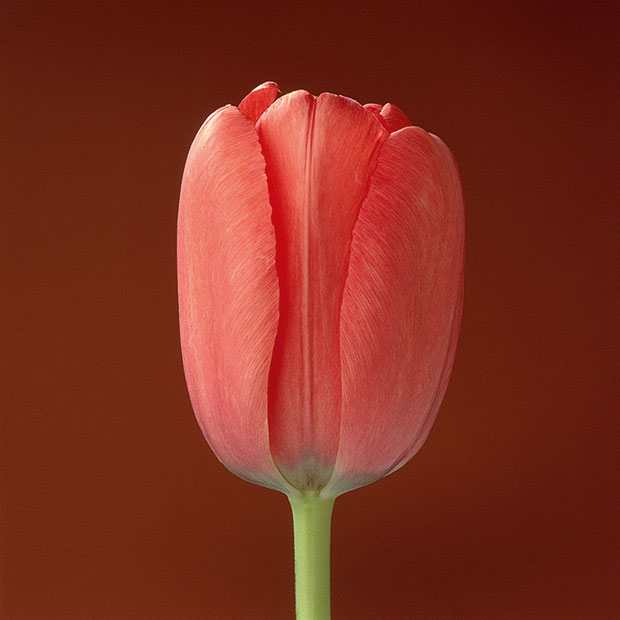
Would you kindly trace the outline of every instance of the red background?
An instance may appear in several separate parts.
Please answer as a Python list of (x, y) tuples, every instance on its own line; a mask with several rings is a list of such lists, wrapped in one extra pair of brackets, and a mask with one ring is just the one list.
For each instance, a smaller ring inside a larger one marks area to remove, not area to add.
[(396, 475), (338, 499), (333, 517), (333, 620), (484, 619), (608, 619), (620, 617), (618, 549), (618, 341), (619, 335), (618, 28), (620, 13), (617, 2), (463, 3), (186, 3), (6, 2), (1, 15), (3, 224), (2, 483), (1, 617), (10, 620), (178, 620), (289, 619), (293, 617), (292, 526), (285, 496), (239, 481), (218, 463), (200, 434), (186, 394), (178, 340), (175, 269), (175, 221), (180, 180), (187, 150), (204, 117), (223, 103), (236, 103), (260, 81), (277, 80), (284, 92), (300, 88), (341, 93), (365, 102), (394, 101), (418, 124), (444, 138), (460, 162), (468, 212), (466, 299), (462, 336), (452, 379), (441, 413), (424, 449)]

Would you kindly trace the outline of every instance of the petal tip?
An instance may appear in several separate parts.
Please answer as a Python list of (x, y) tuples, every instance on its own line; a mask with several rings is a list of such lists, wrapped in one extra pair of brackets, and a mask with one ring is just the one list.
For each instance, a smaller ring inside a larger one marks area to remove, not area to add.
[(385, 120), (389, 130), (392, 133), (407, 126), (411, 126), (412, 124), (406, 114), (397, 106), (387, 102), (382, 108), (380, 114)]
[(274, 102), (280, 91), (278, 84), (272, 81), (268, 81), (261, 84), (252, 90), (239, 104), (239, 110), (251, 121), (256, 124), (260, 117), (270, 105)]

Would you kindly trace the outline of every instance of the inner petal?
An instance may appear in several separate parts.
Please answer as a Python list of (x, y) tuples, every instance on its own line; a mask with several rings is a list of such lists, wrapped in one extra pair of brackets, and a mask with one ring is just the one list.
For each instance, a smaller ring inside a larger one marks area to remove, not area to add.
[(276, 264), (280, 287), (280, 314), (269, 379), (269, 421), (270, 447), (274, 461), (291, 484), (302, 489), (319, 489), (328, 481), (337, 455), (340, 429), (341, 389), (339, 327), (341, 302), (348, 265), (353, 226), (368, 188), (370, 175), (374, 169), (380, 146), (388, 133), (371, 113), (352, 100), (328, 94), (316, 98), (304, 91), (297, 91), (279, 99), (267, 109), (258, 122), (257, 129), (264, 155), (276, 237)]
[(254, 123), (256, 123), (265, 110), (273, 103), (280, 91), (278, 85), (274, 82), (266, 82), (254, 88), (239, 104), (239, 110)]

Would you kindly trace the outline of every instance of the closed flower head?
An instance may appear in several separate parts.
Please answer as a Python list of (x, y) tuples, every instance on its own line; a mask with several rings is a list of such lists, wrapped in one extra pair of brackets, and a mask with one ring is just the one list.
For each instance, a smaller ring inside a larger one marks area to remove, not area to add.
[(270, 81), (253, 90), (239, 105), (220, 108), (207, 119), (192, 144), (182, 182), (178, 227), (178, 271), (181, 338), (185, 371), (192, 404), (202, 431), (218, 458), (232, 471), (245, 479), (295, 495), (333, 497), (386, 475), (406, 463), (424, 443), (445, 391), (454, 358), (462, 307), (464, 247), (464, 209), (458, 171), (452, 154), (439, 138), (413, 125), (395, 105), (362, 104), (327, 92), (317, 97), (299, 90), (277, 98), (278, 86)]

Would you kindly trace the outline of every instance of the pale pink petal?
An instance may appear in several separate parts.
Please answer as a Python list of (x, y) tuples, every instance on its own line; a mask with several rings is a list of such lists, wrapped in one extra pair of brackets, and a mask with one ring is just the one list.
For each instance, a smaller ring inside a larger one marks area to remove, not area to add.
[(324, 492), (335, 494), (371, 482), (401, 465), (421, 446), (435, 417), (445, 389), (454, 357), (461, 313), (464, 251), (464, 210), (458, 173), (452, 154), (439, 140), (417, 127), (408, 127), (390, 135), (384, 144), (353, 234), (348, 276), (343, 297), (341, 321), (342, 397), (341, 433), (338, 456), (332, 482)]
[(382, 108), (380, 114), (385, 120), (389, 130), (392, 133), (402, 128), (411, 126), (411, 122), (402, 110), (393, 104), (387, 103)]
[(278, 85), (274, 82), (265, 82), (252, 90), (239, 104), (239, 110), (254, 123), (256, 123), (265, 110), (273, 103), (280, 91)]
[(189, 152), (182, 183), (178, 227), (178, 276), (180, 324), (184, 366), (192, 404), (200, 425), (214, 452), (226, 466), (241, 477), (268, 486), (285, 489), (285, 485), (270, 456), (268, 430), (267, 397), (269, 366), (278, 322), (278, 286), (275, 265), (275, 238), (272, 223), (264, 161), (254, 126), (237, 108), (228, 105), (210, 116), (197, 135)]
[(376, 164), (377, 150), (388, 133), (373, 116), (352, 100), (328, 94), (315, 98), (307, 92), (297, 91), (276, 101), (262, 116), (257, 127), (265, 159), (277, 244), (277, 266), (280, 285), (280, 319), (270, 374), (269, 401), (270, 444), (274, 459), (286, 478), (296, 487), (320, 488), (329, 477), (338, 451), (341, 400), (339, 318), (353, 226), (368, 188), (369, 177)]

